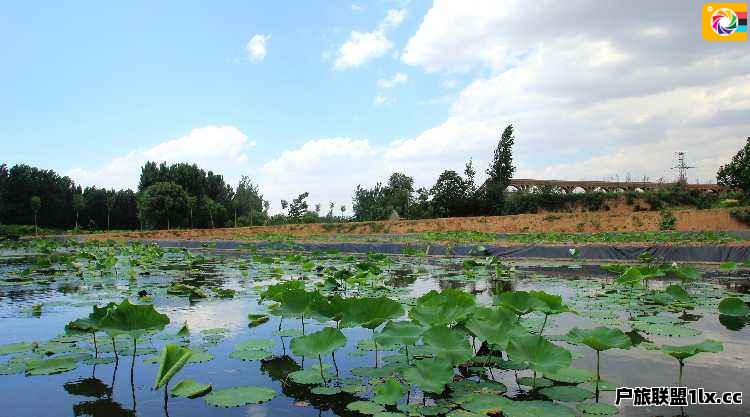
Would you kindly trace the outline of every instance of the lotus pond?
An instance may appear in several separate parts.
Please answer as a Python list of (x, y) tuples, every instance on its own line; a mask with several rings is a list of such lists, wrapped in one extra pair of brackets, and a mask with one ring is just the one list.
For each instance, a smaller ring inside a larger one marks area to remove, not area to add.
[(644, 256), (638, 264), (596, 265), (534, 263), (486, 258), (480, 246), (473, 257), (388, 256), (379, 254), (305, 253), (286, 250), (263, 252), (165, 249), (152, 244), (78, 243), (40, 240), (0, 246), (0, 408), (3, 416), (20, 417), (99, 416), (342, 416), (557, 417), (580, 416), (750, 416), (747, 404), (676, 407), (613, 407), (615, 387), (685, 386), (713, 391), (743, 391), (750, 379), (750, 274), (745, 264), (726, 264), (718, 268), (672, 264)]

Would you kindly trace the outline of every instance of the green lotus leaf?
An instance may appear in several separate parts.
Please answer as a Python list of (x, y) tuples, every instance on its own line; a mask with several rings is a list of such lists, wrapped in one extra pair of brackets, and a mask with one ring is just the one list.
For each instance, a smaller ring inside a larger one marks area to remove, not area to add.
[(269, 286), (265, 291), (260, 294), (261, 301), (268, 300), (275, 301), (280, 303), (283, 301), (283, 297), (287, 292), (297, 290), (304, 290), (304, 281), (298, 280), (290, 280), (277, 284)]
[(594, 393), (590, 391), (574, 386), (553, 386), (551, 387), (540, 389), (540, 393), (551, 400), (566, 402), (581, 402), (594, 397)]
[(431, 326), (448, 326), (465, 321), (471, 316), (476, 307), (474, 296), (463, 291), (451, 289), (447, 289), (441, 292), (433, 290), (417, 299), (416, 305), (409, 312), (409, 317), (424, 325)]
[(360, 326), (371, 330), (376, 328), (388, 320), (398, 318), (404, 314), (403, 306), (398, 302), (385, 297), (369, 298), (351, 298), (345, 299), (341, 323), (342, 327), (353, 327)]
[(378, 344), (382, 346), (407, 345), (415, 345), (424, 331), (424, 328), (418, 324), (410, 321), (390, 321), (383, 327), (382, 331), (375, 336), (375, 339)]
[(175, 397), (197, 398), (207, 394), (212, 390), (212, 384), (203, 384), (191, 379), (186, 379), (179, 382), (172, 388), (171, 395)]
[(471, 400), (461, 405), (462, 408), (471, 412), (474, 413), (485, 416), (490, 413), (495, 414), (499, 414), (504, 411), (504, 409), (512, 403), (512, 400), (501, 396), (489, 395), (481, 395), (483, 396), (478, 396)]
[(207, 294), (199, 287), (187, 284), (176, 282), (172, 282), (166, 290), (167, 294), (176, 295), (187, 296), (192, 299), (198, 299), (207, 298)]
[(591, 329), (580, 329), (575, 327), (569, 331), (567, 337), (570, 342), (576, 344), (583, 344), (588, 346), (597, 351), (605, 351), (613, 348), (628, 349), (632, 346), (631, 339), (620, 330), (603, 326)]
[(528, 386), (534, 388), (543, 388), (552, 386), (555, 383), (549, 379), (537, 377), (535, 378), (531, 376), (526, 376), (518, 378), (518, 384)]
[(249, 327), (256, 327), (268, 321), (270, 318), (268, 315), (264, 314), (250, 314), (249, 313), (248, 318), (250, 322)]
[(62, 357), (60, 358), (32, 360), (26, 362), (26, 375), (32, 376), (37, 375), (48, 375), (61, 373), (70, 371), (76, 368), (77, 364), (75, 360), (68, 358)]
[(204, 363), (210, 361), (214, 359), (214, 355), (207, 351), (202, 349), (197, 349), (192, 351), (193, 352), (188, 361), (188, 363)]
[(437, 357), (446, 359), (453, 365), (467, 362), (474, 354), (470, 344), (464, 333), (444, 326), (437, 326), (431, 328), (423, 333), (422, 338), (423, 342), (427, 347), (435, 352)]
[(392, 412), (384, 411), (386, 412), (381, 412), (373, 414), (373, 417), (406, 417), (406, 414), (405, 414), (398, 412)]
[(619, 284), (631, 286), (637, 285), (641, 283), (644, 279), (644, 277), (640, 270), (636, 267), (628, 267), (623, 273), (619, 275), (615, 281)]
[(444, 391), (446, 384), (452, 382), (454, 373), (452, 364), (447, 360), (440, 358), (432, 358), (430, 359), (422, 359), (415, 362), (413, 367), (406, 369), (403, 374), (408, 382), (417, 386), (425, 392), (440, 393)]
[(323, 297), (317, 292), (309, 292), (303, 289), (291, 289), (282, 294), (280, 302), (281, 303), (280, 310), (283, 315), (289, 317), (297, 317), (307, 315), (309, 311), (309, 308), (316, 298)]
[(508, 309), (516, 315), (521, 316), (529, 313), (533, 311), (542, 311), (542, 309), (547, 308), (547, 304), (540, 299), (525, 291), (509, 291), (501, 294), (496, 298), (496, 303)]
[(253, 339), (242, 342), (235, 345), (235, 350), (267, 350), (274, 347), (274, 341), (270, 339)]
[(261, 360), (273, 356), (273, 353), (267, 350), (237, 350), (230, 353), (229, 356), (230, 358), (239, 359), (245, 361)]
[(317, 332), (295, 338), (291, 340), (290, 345), (292, 352), (296, 355), (310, 357), (315, 357), (319, 355), (324, 355), (333, 352), (333, 351), (346, 345), (346, 338), (340, 330), (329, 327), (326, 327)]
[(173, 344), (167, 344), (163, 349), (159, 361), (159, 366), (154, 385), (154, 389), (157, 389), (164, 385), (168, 384), (171, 379), (176, 373), (180, 371), (190, 358), (192, 351), (188, 348)]
[(187, 322), (184, 322), (183, 326), (180, 329), (176, 334), (175, 336), (181, 338), (186, 338), (190, 337), (190, 333)]
[(702, 277), (702, 273), (695, 268), (690, 266), (680, 266), (675, 268), (672, 268), (670, 272), (671, 272), (681, 280), (684, 282), (698, 281)]
[(139, 305), (131, 304), (127, 298), (117, 306), (108, 310), (106, 314), (98, 323), (99, 328), (111, 334), (118, 334), (123, 333), (131, 335), (134, 337), (148, 330), (162, 330), (170, 321), (167, 315), (162, 314), (155, 310), (154, 305)]
[(599, 416), (614, 415), (618, 413), (619, 409), (615, 406), (610, 404), (598, 403), (580, 403), (576, 405), (577, 409), (582, 412), (584, 416), (588, 416), (595, 415)]
[(581, 383), (594, 380), (595, 376), (591, 371), (585, 369), (575, 368), (562, 368), (555, 371), (545, 373), (543, 377), (556, 381), (567, 383)]
[(369, 401), (356, 401), (349, 403), (346, 407), (348, 410), (358, 412), (367, 415), (373, 415), (379, 413), (386, 411), (385, 410), (382, 405)]
[(515, 361), (520, 361), (528, 363), (531, 368), (542, 373), (547, 372), (553, 372), (559, 369), (569, 367), (572, 359), (571, 353), (567, 350), (552, 343), (543, 337), (538, 335), (526, 335), (514, 337), (509, 341), (507, 351), (509, 356)]
[(682, 361), (699, 353), (717, 353), (723, 351), (723, 344), (718, 341), (708, 339), (699, 343), (680, 346), (666, 345), (662, 346), (662, 351), (666, 354)]
[(688, 292), (682, 287), (674, 284), (669, 286), (665, 289), (665, 293), (672, 297), (676, 300), (680, 301), (685, 302), (692, 300), (692, 298)]
[[(291, 380), (298, 384), (308, 385), (312, 385), (319, 384), (322, 382), (320, 370), (319, 366), (314, 366), (307, 369), (292, 372), (288, 375)], [(334, 375), (327, 370), (329, 366), (326, 364), (324, 364), (324, 378), (327, 380), (331, 379)]]
[(503, 413), (504, 417), (575, 417), (576, 413), (569, 408), (564, 406), (545, 401), (514, 401), (504, 408)]
[(319, 386), (311, 389), (310, 392), (315, 395), (336, 395), (342, 392), (342, 389), (337, 387), (329, 386)]
[(389, 378), (384, 383), (379, 385), (374, 388), (374, 394), (373, 401), (380, 404), (394, 404), (400, 400), (405, 395), (409, 388), (394, 378)]
[(686, 326), (663, 323), (656, 323), (644, 322), (640, 318), (631, 322), (631, 326), (636, 330), (655, 335), (677, 337), (686, 337), (701, 335), (701, 331)]
[(746, 316), (750, 314), (750, 309), (747, 305), (742, 299), (735, 297), (728, 297), (721, 300), (718, 306), (719, 313), (723, 315), (735, 317), (742, 317)]
[(504, 349), (512, 335), (519, 333), (526, 333), (526, 330), (518, 324), (515, 316), (507, 310), (503, 309), (494, 309), (483, 307), (478, 307), (472, 317), (465, 323), (465, 327), (481, 340), (484, 340), (491, 344), (499, 346)]
[(18, 343), (13, 343), (2, 345), (0, 345), (0, 356), (23, 352), (31, 350), (33, 346), (32, 343), (24, 342), (16, 342)]
[(104, 306), (105, 307), (92, 306), (92, 312), (86, 317), (75, 320), (69, 323), (65, 326), (65, 330), (75, 332), (75, 331), (90, 332), (98, 330), (98, 324), (106, 315), (109, 310), (116, 308), (117, 304), (113, 302), (111, 302)]
[(529, 294), (542, 302), (542, 304), (536, 310), (549, 315), (560, 314), (566, 312), (570, 312), (571, 310), (567, 305), (563, 304), (561, 296), (547, 293), (543, 291), (530, 291)]
[(253, 404), (257, 404), (269, 401), (274, 398), (277, 394), (274, 390), (266, 387), (242, 386), (213, 391), (205, 397), (205, 402), (209, 405), (220, 407), (238, 407)]

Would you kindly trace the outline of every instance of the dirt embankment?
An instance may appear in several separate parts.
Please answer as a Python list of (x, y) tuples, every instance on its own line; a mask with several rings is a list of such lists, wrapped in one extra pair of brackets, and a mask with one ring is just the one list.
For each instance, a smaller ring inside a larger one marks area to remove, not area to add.
[[(493, 216), (364, 222), (315, 224), (301, 224), (231, 228), (178, 230), (162, 230), (142, 232), (116, 232), (88, 235), (89, 239), (199, 239), (203, 240), (218, 239), (251, 239), (255, 236), (261, 237), (271, 234), (291, 235), (300, 237), (325, 234), (359, 234), (388, 233), (393, 234), (454, 231), (471, 231), (493, 233), (556, 232), (593, 232), (616, 231), (622, 232), (645, 231), (659, 231), (661, 219), (660, 213), (655, 211), (640, 211), (636, 212), (619, 209), (614, 209), (609, 211), (558, 213), (525, 214), (506, 216)], [(730, 216), (729, 209), (713, 209), (703, 210), (688, 209), (673, 211), (676, 221), (676, 231), (729, 231), (750, 230), (750, 227), (739, 222)]]

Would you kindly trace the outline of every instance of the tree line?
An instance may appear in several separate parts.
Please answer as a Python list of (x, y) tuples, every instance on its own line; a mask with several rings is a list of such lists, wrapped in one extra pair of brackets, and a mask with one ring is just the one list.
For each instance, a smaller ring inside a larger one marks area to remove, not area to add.
[[(304, 192), (290, 200), (280, 200), (282, 213), (269, 215), (270, 202), (264, 198), (258, 186), (248, 176), (242, 176), (235, 189), (226, 183), (222, 175), (201, 169), (196, 164), (147, 162), (141, 169), (137, 190), (115, 190), (92, 186), (83, 188), (66, 176), (23, 164), (12, 166), (0, 165), (0, 224), (36, 225), (51, 229), (78, 229), (91, 230), (231, 227), (291, 223), (335, 222), (348, 220), (365, 221), (399, 218), (417, 219), (422, 218), (532, 213), (541, 210), (558, 210), (578, 204), (592, 211), (601, 209), (607, 196), (602, 193), (568, 194), (541, 187), (533, 193), (505, 193), (514, 173), (512, 149), (515, 139), (513, 125), (508, 125), (501, 134), (489, 165), (486, 169), (487, 179), (481, 186), (475, 183), (476, 169), (470, 159), (461, 173), (448, 169), (441, 173), (433, 186), (415, 188), (413, 178), (403, 173), (393, 173), (386, 182), (367, 188), (358, 185), (353, 196), (352, 215), (348, 215), (346, 205), (336, 207), (332, 201), (324, 210), (319, 203), (311, 208), (307, 201), (310, 193)], [(719, 184), (740, 192), (739, 196), (746, 202), (750, 193), (750, 137), (747, 143), (716, 175)], [(674, 200), (703, 207), (712, 205), (718, 196), (693, 195), (685, 190), (669, 191), (668, 195), (663, 191), (642, 198), (655, 204)]]

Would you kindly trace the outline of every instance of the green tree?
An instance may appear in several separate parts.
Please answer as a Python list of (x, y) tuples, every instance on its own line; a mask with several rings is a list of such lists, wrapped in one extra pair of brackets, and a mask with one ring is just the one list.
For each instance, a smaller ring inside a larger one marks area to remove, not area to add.
[(515, 167), (513, 166), (512, 149), (514, 142), (514, 129), (512, 123), (504, 129), (493, 156), (493, 160), (490, 166), (486, 171), (488, 176), (484, 189), (485, 209), (494, 214), (498, 214), (501, 210), (504, 192), (509, 185), (515, 171)]
[(35, 234), (38, 234), (38, 223), (37, 221), (38, 213), (41, 207), (41, 200), (39, 196), (32, 196), (30, 199), (30, 207), (34, 217)]
[(194, 227), (193, 218), (193, 213), (197, 203), (197, 197), (189, 195), (188, 194), (187, 202), (189, 221), (190, 227), (192, 228)]
[(210, 197), (204, 196), (203, 202), (203, 206), (207, 212), (209, 216), (211, 228), (215, 228), (215, 219), (220, 210), (224, 209), (222, 206), (212, 199)]
[(110, 221), (112, 209), (114, 208), (116, 201), (116, 193), (114, 189), (110, 189), (112, 190), (105, 191), (105, 202), (107, 221), (107, 231), (111, 230), (110, 229)]
[(746, 143), (743, 148), (739, 150), (737, 154), (733, 156), (731, 162), (720, 167), (717, 174), (717, 181), (719, 185), (732, 189), (742, 190), (744, 194), (750, 196), (750, 137), (748, 137)]
[(307, 191), (294, 198), (289, 206), (289, 216), (292, 220), (297, 222), (301, 221), (303, 217), (308, 210), (308, 204), (306, 200), (309, 195)]
[(75, 214), (75, 229), (77, 230), (79, 227), (79, 213), (84, 207), (85, 202), (84, 201), (83, 195), (79, 189), (73, 192), (71, 203), (73, 209)]
[(144, 190), (142, 199), (143, 209), (143, 214), (149, 223), (157, 227), (164, 225), (170, 230), (172, 224), (180, 222), (184, 217), (187, 211), (188, 200), (189, 196), (182, 186), (171, 182), (157, 182), (150, 186)]
[(5, 202), (7, 191), (7, 185), (9, 176), (8, 169), (6, 164), (0, 164), (0, 224), (2, 224), (4, 218), (5, 206)]
[(438, 217), (451, 217), (466, 215), (466, 202), (469, 189), (467, 182), (457, 173), (451, 170), (445, 170), (438, 178), (435, 184), (430, 191), (432, 197), (431, 204), (434, 215)]
[(253, 183), (248, 176), (242, 176), (233, 198), (233, 205), (235, 217), (235, 228), (237, 225), (239, 215), (239, 223), (242, 225), (247, 225), (251, 226), (255, 224), (262, 224), (267, 216), (267, 211), (264, 207), (264, 202), (263, 197), (258, 186)]

